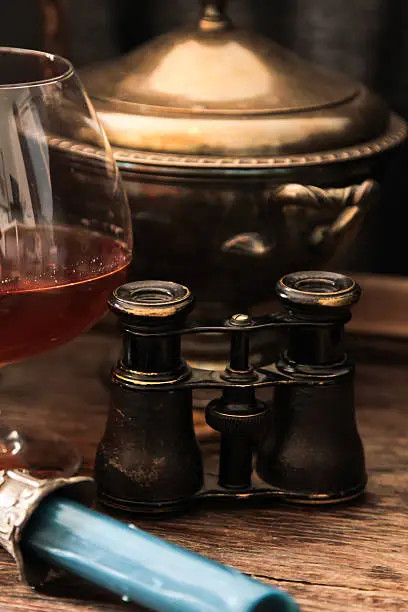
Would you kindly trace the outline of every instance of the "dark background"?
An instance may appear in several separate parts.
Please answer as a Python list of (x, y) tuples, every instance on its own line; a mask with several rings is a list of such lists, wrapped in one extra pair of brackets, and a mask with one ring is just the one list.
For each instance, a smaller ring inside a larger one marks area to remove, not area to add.
[[(320, 64), (360, 79), (382, 95), (393, 109), (408, 119), (408, 4), (407, 0), (260, 0), (230, 0), (229, 13), (237, 25), (251, 28), (270, 37)], [(79, 67), (106, 59), (127, 51), (156, 35), (187, 23), (194, 23), (199, 14), (199, 0), (14, 0), (2, 3), (0, 25), (0, 45), (5, 45), (44, 49), (66, 55)], [(363, 271), (408, 275), (408, 240), (405, 210), (408, 190), (408, 155), (406, 150), (402, 150), (387, 177), (383, 190), (381, 206), (372, 213), (360, 241), (360, 250), (354, 267)]]

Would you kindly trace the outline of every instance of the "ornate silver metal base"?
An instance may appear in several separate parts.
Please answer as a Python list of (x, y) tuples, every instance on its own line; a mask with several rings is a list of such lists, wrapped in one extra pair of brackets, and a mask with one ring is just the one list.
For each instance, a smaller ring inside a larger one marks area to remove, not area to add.
[(89, 506), (94, 500), (94, 484), (92, 479), (81, 477), (46, 479), (38, 479), (21, 471), (2, 471), (0, 473), (0, 543), (15, 559), (21, 579), (31, 586), (37, 586), (44, 582), (51, 568), (37, 558), (33, 559), (29, 554), (24, 554), (20, 546), (23, 532), (30, 518), (45, 498), (59, 490), (63, 490), (64, 496)]

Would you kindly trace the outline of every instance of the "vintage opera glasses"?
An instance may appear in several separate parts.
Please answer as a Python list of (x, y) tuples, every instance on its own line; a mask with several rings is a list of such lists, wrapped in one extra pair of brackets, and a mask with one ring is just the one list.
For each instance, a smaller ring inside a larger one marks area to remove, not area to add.
[[(342, 275), (328, 272), (300, 272), (285, 276), (278, 284), (277, 291), (286, 311), (255, 319), (243, 314), (236, 314), (219, 326), (203, 327), (186, 322), (195, 302), (188, 288), (171, 282), (149, 281), (132, 283), (119, 287), (110, 299), (110, 308), (118, 315), (124, 331), (123, 356), (113, 371), (111, 405), (105, 433), (97, 451), (95, 474), (100, 502), (108, 506), (124, 510), (144, 512), (172, 510), (181, 507), (193, 498), (222, 496), (239, 497), (262, 496), (304, 503), (331, 503), (353, 498), (364, 490), (366, 479), (363, 448), (356, 426), (353, 390), (353, 365), (347, 360), (342, 343), (344, 325), (350, 317), (350, 308), (359, 299), (360, 289), (353, 280)], [(181, 357), (181, 338), (183, 334), (208, 332), (229, 333), (231, 345), (230, 361), (224, 372), (191, 369)], [(215, 461), (204, 459), (194, 432), (192, 413), (192, 390), (203, 388), (221, 392), (221, 396), (209, 403), (205, 414), (208, 424), (220, 433), (220, 444)], [(254, 370), (250, 364), (249, 340), (254, 331), (281, 330), (286, 333), (284, 348), (276, 362)], [(274, 387), (274, 401), (263, 402), (257, 397), (261, 388)]]

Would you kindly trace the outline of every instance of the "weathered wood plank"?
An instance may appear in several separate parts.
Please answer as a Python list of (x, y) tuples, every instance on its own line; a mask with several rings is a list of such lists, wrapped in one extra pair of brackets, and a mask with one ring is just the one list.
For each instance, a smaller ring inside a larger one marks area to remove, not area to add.
[[(255, 505), (236, 506), (205, 504), (186, 515), (158, 522), (138, 521), (138, 525), (160, 536), (265, 580), (270, 580), (293, 594), (305, 611), (358, 612), (408, 610), (408, 345), (386, 344), (376, 353), (360, 341), (352, 346), (360, 361), (357, 390), (358, 418), (366, 449), (369, 478), (368, 494), (356, 503), (331, 508)], [(47, 426), (75, 442), (84, 458), (84, 470), (90, 472), (96, 444), (102, 432), (107, 408), (107, 392), (98, 378), (98, 371), (110, 348), (110, 339), (102, 333), (93, 332), (52, 353), (19, 365), (6, 367), (1, 374), (1, 394), (5, 413), (14, 422), (23, 421), (41, 428)], [(60, 578), (47, 585), (46, 593), (36, 593), (19, 584), (13, 564), (7, 555), (0, 552), (0, 610), (36, 612), (118, 611), (125, 608), (116, 599), (73, 578)], [(137, 606), (127, 606), (128, 610), (138, 610)]]

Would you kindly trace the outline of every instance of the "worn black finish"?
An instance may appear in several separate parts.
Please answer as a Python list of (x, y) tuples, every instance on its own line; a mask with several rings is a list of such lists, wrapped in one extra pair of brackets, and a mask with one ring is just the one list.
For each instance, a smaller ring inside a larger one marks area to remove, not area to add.
[(142, 510), (145, 505), (166, 509), (177, 507), (201, 489), (203, 482), (203, 471), (200, 451), (194, 434), (191, 405), (191, 390), (165, 391), (151, 393), (146, 390), (131, 390), (116, 384), (112, 391), (112, 401), (105, 435), (98, 448), (95, 466), (95, 477), (98, 483), (99, 500), (107, 505), (123, 509), (131, 509), (137, 504)]
[[(193, 305), (193, 299), (188, 289), (173, 283), (143, 282), (121, 286), (115, 291), (110, 301), (111, 309), (118, 314), (125, 330), (122, 368), (133, 373), (140, 383), (132, 386), (118, 384), (113, 386), (109, 416), (105, 434), (98, 448), (95, 466), (95, 477), (97, 481), (100, 500), (107, 505), (123, 509), (131, 509), (136, 505), (142, 510), (146, 505), (168, 510), (178, 507), (201, 489), (203, 482), (203, 471), (200, 451), (194, 432), (192, 414), (192, 391), (188, 388), (168, 389), (167, 385), (171, 385), (187, 377), (190, 371), (180, 354), (180, 337), (176, 335), (166, 335), (166, 331), (183, 324)], [(155, 330), (162, 332), (156, 337)]]
[(267, 482), (286, 490), (296, 490), (313, 495), (343, 492), (342, 498), (350, 494), (357, 482), (365, 483), (365, 466), (363, 448), (356, 426), (354, 410), (354, 368), (346, 359), (342, 344), (344, 322), (350, 318), (350, 308), (359, 298), (360, 290), (351, 279), (341, 276), (306, 272), (288, 276), (279, 282), (278, 293), (287, 309), (293, 316), (302, 320), (329, 323), (326, 328), (300, 327), (290, 329), (288, 345), (279, 362), (279, 370), (311, 377), (322, 384), (315, 387), (281, 387), (276, 390), (274, 409), (275, 428), (270, 428), (258, 451), (257, 472)]
[[(110, 307), (119, 317), (124, 330), (124, 353), (112, 374), (112, 402), (105, 434), (98, 448), (95, 471), (100, 500), (108, 506), (133, 511), (170, 511), (200, 497), (247, 497), (259, 495), (306, 503), (330, 503), (352, 498), (364, 491), (366, 480), (363, 449), (355, 422), (353, 388), (353, 366), (348, 360), (342, 345), (344, 325), (350, 317), (350, 308), (359, 299), (360, 289), (350, 278), (327, 272), (301, 272), (283, 277), (276, 290), (287, 312), (254, 319), (239, 313), (219, 325), (200, 327), (186, 320), (194, 303), (188, 288), (176, 284), (154, 281), (127, 284), (117, 289), (110, 301)], [(180, 339), (183, 334), (215, 332), (230, 334), (230, 360), (223, 373), (189, 368), (181, 356)], [(192, 389), (211, 388), (221, 390), (221, 396), (211, 401), (206, 410), (207, 423), (221, 435), (217, 465), (203, 465), (192, 422)], [(254, 331), (283, 329), (287, 336), (278, 361), (264, 368), (252, 369), (250, 362), (250, 339)], [(275, 402), (270, 407), (255, 395), (261, 387), (275, 387)]]

